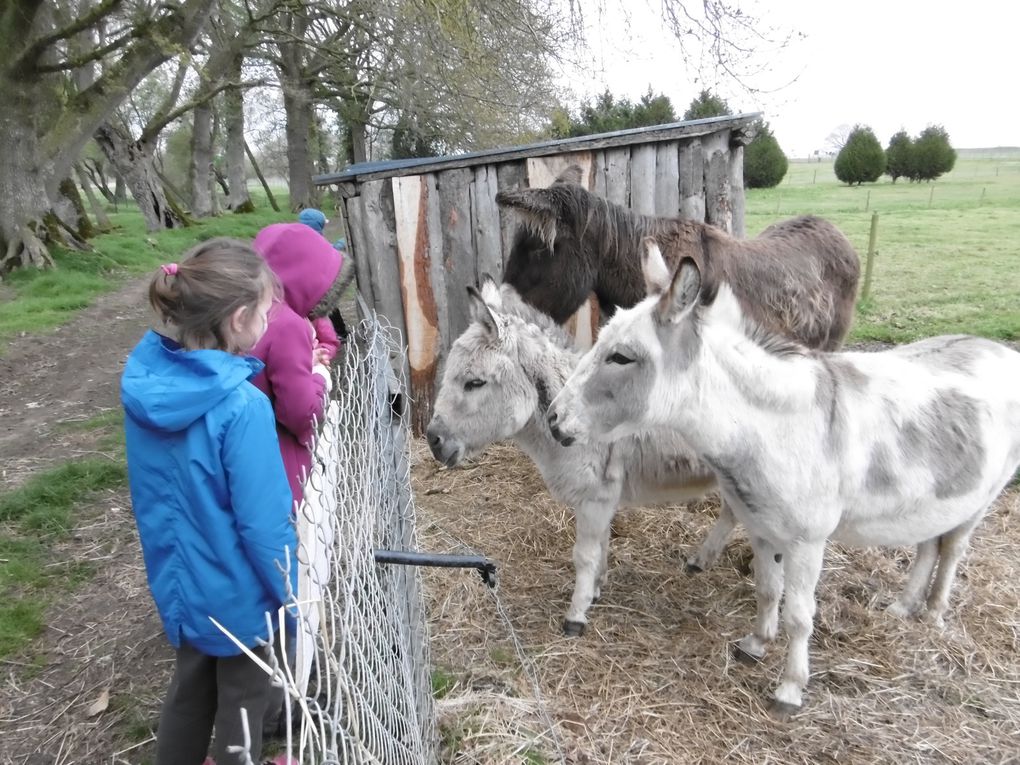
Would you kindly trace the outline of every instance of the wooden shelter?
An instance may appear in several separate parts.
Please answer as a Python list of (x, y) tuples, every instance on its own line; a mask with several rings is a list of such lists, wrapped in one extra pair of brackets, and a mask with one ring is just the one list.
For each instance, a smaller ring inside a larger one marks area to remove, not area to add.
[[(316, 186), (337, 185), (350, 249), (356, 260), (358, 288), (369, 305), (402, 332), (407, 348), (406, 374), (412, 399), (412, 425), (420, 434), (430, 418), (438, 370), (449, 346), (469, 324), (467, 286), (477, 284), (484, 273), (500, 279), (517, 224), (514, 212), (500, 209), (494, 200), (498, 190), (548, 186), (565, 167), (579, 165), (585, 185), (594, 193), (643, 214), (680, 217), (707, 222), (742, 237), (744, 231), (743, 147), (753, 136), (752, 124), (759, 114), (739, 114), (443, 157), (360, 163), (338, 173), (315, 177)], [(593, 299), (568, 322), (580, 346), (590, 345), (598, 325), (597, 308)]]

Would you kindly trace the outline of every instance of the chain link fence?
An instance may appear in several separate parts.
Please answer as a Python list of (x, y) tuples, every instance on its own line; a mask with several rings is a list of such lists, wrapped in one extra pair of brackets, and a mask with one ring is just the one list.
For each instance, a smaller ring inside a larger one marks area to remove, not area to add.
[(407, 415), (403, 404), (405, 387), (392, 370), (403, 368), (398, 334), (371, 315), (354, 328), (345, 346), (321, 430), (298, 519), (299, 550), (298, 639), (287, 651), (294, 657), (293, 666), (280, 668), (287, 691), (287, 752), (301, 764), (382, 763), (386, 765), (426, 765), (436, 761), (438, 745), (421, 577), (418, 567), (377, 563), (376, 550), (414, 551), (418, 548), (411, 490)]

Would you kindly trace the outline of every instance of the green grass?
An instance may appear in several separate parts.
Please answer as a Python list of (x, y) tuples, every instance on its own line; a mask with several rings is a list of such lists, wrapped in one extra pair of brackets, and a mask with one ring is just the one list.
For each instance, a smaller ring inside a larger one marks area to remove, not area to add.
[(441, 668), (437, 668), (432, 671), (431, 678), (431, 685), (434, 698), (441, 699), (450, 693), (457, 683), (457, 679), (455, 675)]
[(797, 214), (814, 213), (830, 220), (845, 232), (865, 261), (873, 212), (878, 212), (877, 242), (870, 294), (859, 306), (850, 340), (908, 341), (932, 335), (963, 332), (1001, 339), (1020, 339), (1020, 153), (1005, 153), (985, 158), (961, 157), (954, 171), (930, 184), (892, 183), (886, 177), (877, 183), (849, 187), (836, 181), (831, 162), (793, 162), (783, 183), (775, 189), (747, 191), (746, 233), (751, 237), (772, 223)]
[(286, 206), (286, 195), (279, 201), (285, 212), (277, 213), (256, 197), (257, 211), (251, 214), (235, 215), (229, 213), (180, 229), (148, 233), (134, 205), (121, 204), (118, 212), (109, 214), (114, 230), (90, 240), (92, 251), (80, 252), (56, 248), (53, 253), (57, 268), (48, 271), (20, 270), (4, 276), (0, 305), (0, 354), (5, 343), (22, 333), (36, 333), (54, 328), (69, 320), (78, 311), (90, 305), (97, 296), (118, 286), (126, 277), (150, 271), (161, 263), (176, 259), (197, 242), (217, 236), (228, 236), (250, 239), (266, 224), (293, 218)]
[(70, 561), (53, 560), (51, 547), (65, 537), (74, 524), (74, 509), (98, 491), (122, 486), (127, 478), (123, 458), (121, 416), (117, 413), (106, 413), (95, 418), (68, 427), (96, 431), (101, 447), (114, 451), (114, 459), (91, 459), (69, 462), (36, 475), (19, 487), (0, 496), (0, 659), (23, 650), (45, 627), (45, 609), (55, 595), (75, 588), (91, 578), (93, 571), (91, 565)]

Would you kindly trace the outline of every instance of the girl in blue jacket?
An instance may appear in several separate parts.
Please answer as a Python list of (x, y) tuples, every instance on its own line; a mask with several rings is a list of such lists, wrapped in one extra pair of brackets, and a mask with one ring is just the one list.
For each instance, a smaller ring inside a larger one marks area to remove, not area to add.
[(246, 708), (253, 761), (259, 762), (263, 716), (271, 679), (213, 624), (211, 617), (267, 662), (270, 650), (258, 644), (271, 638), (264, 613), (275, 614), (296, 590), (296, 535), (290, 519), (291, 493), (282, 463), (271, 402), (249, 381), (264, 368), (259, 360), (245, 355), (263, 335), (279, 285), (266, 263), (246, 244), (232, 239), (213, 239), (196, 246), (180, 263), (161, 266), (150, 283), (149, 301), (168, 329), (165, 335), (149, 330), (129, 356), (121, 382), (130, 490), (150, 588), (168, 639), (176, 651), (175, 672), (162, 709), (157, 736), (156, 765), (202, 765), (215, 726), (214, 755), (217, 765), (243, 762), (243, 755), (227, 753), (228, 747), (243, 745), (240, 707)]

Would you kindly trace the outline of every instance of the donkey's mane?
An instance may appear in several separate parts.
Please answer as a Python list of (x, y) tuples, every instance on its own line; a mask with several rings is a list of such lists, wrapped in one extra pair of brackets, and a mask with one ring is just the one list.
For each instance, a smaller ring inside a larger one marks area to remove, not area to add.
[(768, 354), (779, 358), (802, 357), (810, 355), (809, 349), (797, 342), (775, 331), (768, 329), (753, 319), (745, 316), (743, 320), (743, 329), (746, 337), (761, 348)]
[[(560, 218), (574, 221), (576, 235), (581, 240), (589, 227), (599, 231), (601, 237), (600, 256), (621, 252), (639, 252), (638, 245), (646, 237), (658, 237), (666, 235), (675, 228), (679, 220), (642, 215), (591, 192), (579, 185), (562, 182), (549, 188), (558, 196), (561, 207)], [(630, 247), (621, 249), (618, 245), (621, 241), (630, 243)]]
[(812, 351), (802, 344), (775, 330), (771, 329), (757, 320), (748, 313), (743, 303), (737, 296), (729, 284), (715, 282), (711, 279), (707, 279), (703, 282), (699, 301), (701, 305), (709, 308), (721, 298), (732, 302), (739, 314), (739, 323), (737, 328), (747, 339), (770, 355), (779, 358), (802, 357), (811, 355)]

